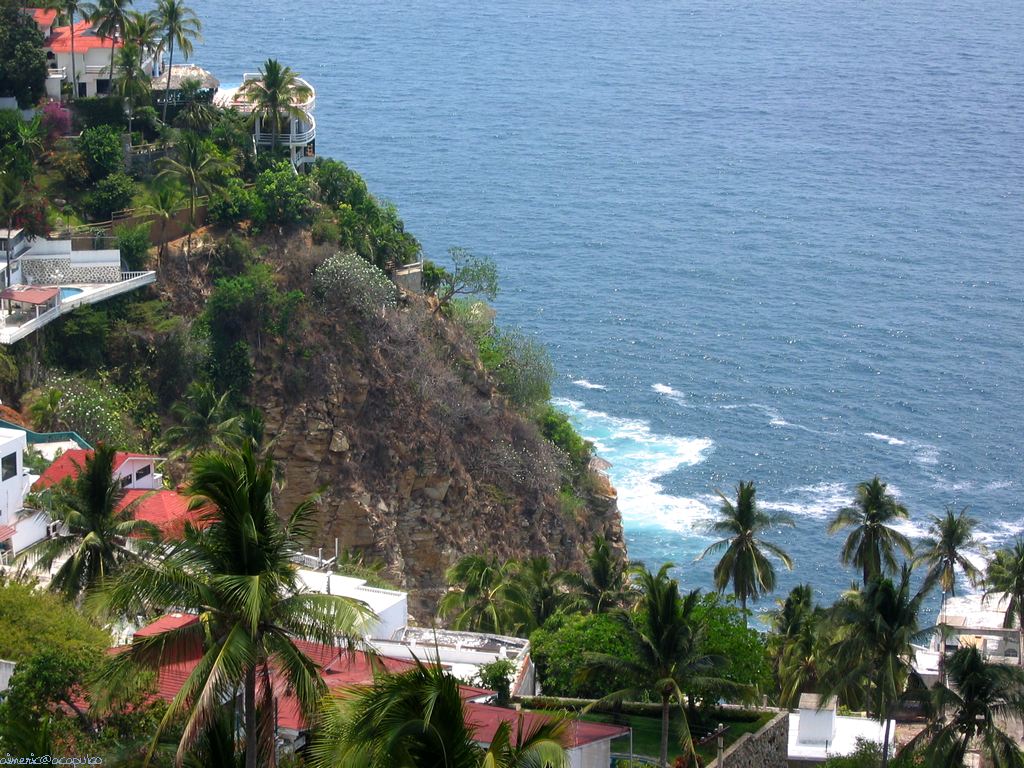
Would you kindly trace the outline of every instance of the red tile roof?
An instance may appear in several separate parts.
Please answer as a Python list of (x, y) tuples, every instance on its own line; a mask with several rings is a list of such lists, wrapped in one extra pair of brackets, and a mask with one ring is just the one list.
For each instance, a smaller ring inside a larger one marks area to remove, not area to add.
[(0, 543), (11, 539), (15, 534), (16, 530), (13, 526), (5, 525), (0, 525)]
[[(74, 43), (76, 55), (97, 48), (122, 47), (123, 42), (100, 36), (93, 31), (91, 23), (87, 21), (79, 21), (74, 26)], [(54, 52), (71, 53), (71, 26), (63, 27), (55, 27), (51, 35), (45, 42), (45, 46)]]
[(13, 286), (4, 289), (0, 294), (0, 298), (35, 305), (42, 305), (52, 300), (59, 294), (59, 288), (51, 288), (25, 287)]
[[(76, 477), (84, 466), (87, 458), (92, 457), (93, 451), (84, 449), (69, 449), (58, 456), (50, 466), (45, 469), (39, 479), (34, 483), (33, 488), (39, 490), (58, 483), (69, 477)], [(157, 460), (159, 457), (136, 453), (124, 452), (116, 452), (113, 467), (115, 473), (127, 460), (136, 458)]]
[(186, 522), (198, 527), (205, 527), (202, 519), (209, 507), (189, 510), (190, 498), (171, 490), (155, 490), (129, 489), (124, 491), (122, 499), (118, 506), (118, 512), (131, 504), (137, 504), (133, 509), (134, 518), (152, 523), (159, 529), (165, 538), (183, 538)]
[(30, 12), (35, 22), (39, 25), (45, 27), (51, 26), (57, 18), (58, 12), (52, 9), (34, 8), (25, 8), (26, 12)]
[(199, 618), (196, 614), (177, 613), (173, 613), (162, 616), (150, 624), (140, 629), (134, 633), (134, 637), (151, 637), (166, 632), (184, 627), (198, 622)]
[[(529, 730), (548, 720), (549, 716), (534, 712), (519, 712), (486, 704), (468, 703), (465, 705), (467, 724), (474, 728), (474, 739), (481, 744), (490, 744), (502, 722), (509, 722), (511, 726), (511, 737), (515, 742), (518, 726), (518, 717), (523, 716), (525, 729)], [(629, 733), (629, 727), (577, 720), (571, 720), (566, 730), (564, 745), (569, 749), (596, 742), (614, 738)]]

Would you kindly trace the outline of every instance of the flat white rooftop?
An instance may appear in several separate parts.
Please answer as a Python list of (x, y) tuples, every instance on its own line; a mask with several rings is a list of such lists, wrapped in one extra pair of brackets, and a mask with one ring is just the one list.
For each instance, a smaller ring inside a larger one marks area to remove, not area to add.
[[(832, 741), (808, 743), (798, 741), (800, 713), (790, 713), (789, 718), (789, 731), (788, 756), (789, 760), (824, 761), (829, 757), (850, 755), (855, 751), (858, 738), (881, 744), (884, 735), (883, 724), (879, 721), (863, 718), (847, 716), (836, 716), (834, 736)], [(895, 732), (895, 724), (890, 722), (890, 740)]]
[(956, 629), (987, 630), (1002, 629), (1008, 601), (1007, 595), (1003, 593), (994, 593), (987, 596), (980, 593), (948, 598), (937, 622)]

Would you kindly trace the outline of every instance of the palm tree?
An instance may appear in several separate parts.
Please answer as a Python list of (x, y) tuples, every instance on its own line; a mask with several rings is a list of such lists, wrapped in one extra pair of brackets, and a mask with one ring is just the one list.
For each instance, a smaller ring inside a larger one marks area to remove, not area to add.
[(588, 574), (567, 573), (564, 578), (567, 585), (574, 593), (574, 599), (592, 613), (603, 613), (625, 605), (630, 599), (629, 583), (627, 578), (628, 564), (624, 559), (616, 556), (607, 540), (603, 536), (595, 535), (590, 552), (587, 557)]
[(133, 0), (98, 0), (94, 3), (88, 3), (82, 6), (82, 13), (90, 21), (95, 32), (101, 36), (111, 40), (111, 50), (109, 70), (109, 76), (112, 86), (114, 81), (115, 43), (117, 37), (122, 36), (129, 6)]
[(972, 534), (978, 522), (973, 518), (966, 515), (967, 507), (954, 514), (953, 508), (947, 508), (944, 517), (932, 516), (929, 536), (920, 542), (919, 551), (914, 560), (914, 566), (924, 564), (927, 568), (925, 579), (926, 589), (938, 584), (942, 591), (943, 602), (947, 592), (955, 596), (955, 583), (956, 569), (960, 569), (971, 584), (976, 585), (982, 577), (982, 573), (964, 554), (965, 550), (976, 548), (978, 543)]
[(1000, 728), (999, 721), (1005, 719), (1020, 724), (1024, 707), (1024, 670), (984, 660), (976, 647), (968, 646), (955, 651), (945, 664), (951, 683), (950, 687), (940, 683), (932, 689), (931, 701), (934, 714), (927, 727), (903, 748), (907, 753), (920, 755), (929, 768), (959, 768), (964, 765), (968, 749), (977, 744), (988, 761), (984, 763), (999, 768), (1024, 768), (1024, 756), (1013, 737)]
[(827, 666), (829, 638), (827, 631), (825, 610), (814, 604), (811, 586), (806, 584), (794, 587), (784, 601), (778, 601), (779, 609), (771, 617), (773, 632), (769, 637), (775, 664), (780, 693), (780, 705), (785, 708), (791, 707), (803, 692), (816, 689), (819, 681)]
[(60, 532), (51, 538), (39, 542), (23, 552), (22, 557), (26, 559), (36, 558), (33, 567), (49, 571), (58, 560), (62, 561), (50, 583), (50, 588), (73, 600), (96, 588), (139, 558), (128, 544), (132, 538), (158, 539), (159, 532), (151, 523), (134, 519), (133, 506), (118, 509), (123, 496), (121, 486), (113, 477), (116, 450), (112, 447), (100, 443), (94, 452), (86, 458), (77, 475), (68, 485), (55, 487), (51, 517), (61, 524)]
[(923, 639), (931, 630), (920, 628), (919, 615), (925, 592), (911, 593), (911, 568), (905, 564), (896, 583), (891, 578), (875, 575), (863, 588), (847, 592), (834, 607), (834, 639), (829, 651), (833, 663), (822, 685), (827, 695), (840, 694), (850, 706), (864, 705), (885, 723), (882, 767), (886, 766), (888, 759), (890, 718), (897, 704), (904, 699), (909, 687), (919, 688), (923, 687), (913, 668), (915, 657), (914, 643)]
[(440, 601), (439, 616), (451, 618), (451, 625), (453, 629), (504, 634), (511, 632), (515, 627), (514, 605), (523, 603), (523, 598), (515, 579), (520, 564), (513, 560), (500, 563), (494, 558), (489, 560), (477, 555), (469, 555), (462, 558), (446, 572), (446, 579), (451, 588)]
[[(1003, 548), (996, 551), (988, 566), (986, 576), (986, 596), (996, 592), (1005, 594), (1006, 603), (1003, 627), (1010, 628), (1016, 620), (1019, 631), (1019, 649), (1024, 652), (1024, 539), (1018, 537), (1012, 547)], [(1020, 662), (1024, 665), (1024, 654)]]
[(294, 120), (308, 120), (310, 115), (301, 107), (312, 95), (312, 91), (290, 67), (282, 66), (276, 59), (267, 59), (260, 71), (260, 78), (246, 81), (240, 89), (253, 105), (253, 118), (270, 125), (272, 134), (272, 147), (277, 148), (283, 122)]
[[(175, 156), (163, 158), (160, 162), (160, 170), (157, 175), (157, 181), (167, 180), (179, 183), (189, 191), (190, 226), (194, 229), (196, 223), (196, 199), (202, 194), (210, 194), (223, 188), (223, 178), (231, 167), (229, 162), (222, 159), (213, 145), (194, 134), (185, 133), (176, 146)], [(188, 249), (191, 253), (191, 230), (189, 234)]]
[[(9, 231), (14, 229), (15, 221), (40, 203), (41, 199), (37, 190), (33, 185), (18, 177), (16, 173), (8, 169), (0, 169), (0, 220), (5, 220)], [(10, 285), (12, 267), (11, 263), (12, 259), (13, 238), (7, 238), (6, 261), (4, 287)]]
[(565, 605), (569, 596), (564, 587), (565, 574), (552, 569), (550, 561), (545, 557), (537, 557), (524, 561), (515, 576), (517, 602), (512, 605), (516, 620), (516, 632), (525, 636), (542, 625)]
[(130, 10), (126, 12), (121, 25), (121, 34), (125, 43), (132, 43), (137, 47), (140, 55), (140, 66), (142, 59), (148, 55), (156, 56), (162, 45), (162, 29), (160, 21), (152, 11), (143, 13)]
[(44, 0), (43, 7), (59, 11), (62, 20), (69, 24), (71, 56), (72, 82), (72, 92), (71, 99), (74, 100), (78, 94), (78, 88), (75, 43), (75, 16), (83, 16), (86, 5), (83, 0)]
[(216, 119), (216, 109), (201, 93), (201, 81), (196, 78), (187, 78), (181, 82), (180, 87), (183, 105), (176, 116), (174, 124), (179, 127), (197, 133), (208, 133), (209, 129)]
[(860, 483), (857, 487), (857, 499), (853, 506), (841, 509), (829, 525), (828, 532), (833, 534), (845, 528), (852, 528), (841, 551), (842, 562), (862, 568), (864, 585), (874, 576), (883, 574), (883, 567), (886, 572), (896, 572), (897, 566), (894, 554), (897, 549), (909, 558), (913, 555), (909, 539), (889, 526), (895, 520), (908, 518), (909, 512), (887, 490), (887, 485), (876, 476), (869, 482)]
[(299, 637), (330, 646), (354, 644), (372, 613), (360, 603), (338, 596), (303, 592), (294, 558), (301, 553), (301, 542), (311, 535), (315, 500), (302, 501), (283, 522), (273, 505), (274, 471), (272, 459), (256, 457), (251, 444), (228, 452), (199, 454), (194, 460), (188, 492), (195, 505), (209, 509), (201, 519), (206, 528), (187, 526), (184, 538), (158, 559), (142, 561), (117, 580), (104, 596), (106, 605), (126, 613), (149, 615), (183, 605), (199, 610), (199, 622), (142, 639), (116, 658), (107, 674), (112, 679), (137, 663), (154, 666), (174, 657), (189, 643), (201, 643), (205, 654), (187, 678), (159, 724), (150, 753), (167, 725), (184, 717), (184, 726), (177, 754), (178, 762), (196, 744), (224, 701), (234, 698), (241, 688), (246, 768), (255, 768), (260, 757), (273, 754), (274, 727), (256, 718), (273, 717), (271, 666), (280, 672), (308, 719), (327, 690), (315, 664), (292, 641)]
[(162, 116), (162, 121), (167, 122), (167, 110), (170, 92), (171, 73), (175, 48), (176, 45), (186, 60), (190, 57), (193, 51), (193, 41), (198, 42), (202, 40), (201, 32), (202, 24), (191, 8), (186, 5), (183, 0), (159, 0), (156, 13), (164, 33), (164, 43), (168, 48), (169, 57), (167, 79)]
[(133, 42), (125, 42), (118, 54), (118, 62), (119, 74), (114, 83), (114, 92), (124, 100), (127, 106), (128, 124), (128, 133), (131, 137), (133, 116), (136, 105), (150, 93), (150, 79), (141, 67), (141, 52), (138, 46)]
[(621, 624), (623, 633), (631, 640), (637, 661), (604, 654), (586, 654), (581, 673), (587, 675), (599, 671), (611, 671), (635, 682), (632, 686), (608, 694), (602, 701), (621, 701), (627, 697), (649, 696), (661, 703), (662, 721), (660, 760), (662, 766), (667, 766), (671, 705), (677, 703), (682, 714), (680, 745), (689, 757), (696, 757), (684, 704), (687, 691), (692, 706), (694, 690), (712, 687), (736, 689), (735, 685), (719, 677), (729, 660), (705, 651), (706, 626), (696, 618), (694, 611), (699, 601), (699, 590), (694, 590), (681, 599), (677, 582), (667, 576), (672, 564), (666, 563), (655, 575), (643, 568), (638, 574), (641, 598), (635, 612), (617, 611), (613, 614)]
[(54, 431), (61, 426), (61, 406), (64, 394), (60, 389), (52, 388), (41, 393), (39, 397), (29, 406), (29, 414), (36, 430), (40, 432)]
[(720, 512), (720, 519), (711, 527), (714, 531), (728, 537), (708, 546), (697, 559), (702, 559), (709, 554), (725, 550), (714, 570), (714, 582), (717, 590), (722, 593), (731, 581), (734, 595), (740, 600), (746, 626), (748, 599), (754, 601), (775, 589), (776, 579), (775, 569), (765, 552), (777, 557), (788, 569), (792, 570), (792, 560), (782, 548), (758, 537), (763, 531), (783, 525), (793, 526), (794, 522), (788, 515), (765, 513), (758, 509), (755, 499), (756, 490), (753, 482), (740, 482), (737, 487), (737, 500), (735, 505), (718, 490), (719, 495), (723, 502)]
[(165, 449), (170, 448), (172, 458), (194, 454), (237, 436), (241, 426), (241, 417), (230, 415), (229, 392), (218, 396), (212, 384), (193, 381), (188, 387), (183, 398), (170, 409), (176, 422), (164, 432), (163, 444)]
[(153, 216), (160, 221), (160, 244), (158, 250), (158, 259), (162, 261), (166, 248), (166, 231), (167, 223), (174, 218), (186, 202), (180, 184), (173, 182), (164, 182), (152, 186), (147, 192), (144, 204), (140, 210), (146, 214)]
[(373, 684), (331, 695), (322, 707), (320, 724), (310, 748), (310, 768), (360, 767), (365, 768), (541, 768), (569, 768), (563, 744), (566, 722), (560, 718), (536, 719), (532, 727), (525, 726), (523, 718), (519, 716), (515, 737), (508, 723), (500, 725), (487, 751), (475, 744), (472, 723), (468, 722), (457, 679), (438, 666), (429, 666), (417, 661), (415, 668), (401, 674), (379, 675)]

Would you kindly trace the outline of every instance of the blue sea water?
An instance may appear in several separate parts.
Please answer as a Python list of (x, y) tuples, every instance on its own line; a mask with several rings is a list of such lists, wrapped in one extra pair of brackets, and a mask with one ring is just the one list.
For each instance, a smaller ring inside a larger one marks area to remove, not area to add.
[(317, 87), (318, 152), (341, 158), (364, 175), (375, 193), (394, 201), (431, 258), (442, 260), (452, 244), (495, 257), (501, 268), (500, 317), (544, 341), (560, 373), (555, 395), (613, 466), (631, 556), (653, 564), (671, 560), (687, 586), (708, 586), (712, 564), (692, 560), (711, 540), (705, 527), (717, 506), (715, 490), (730, 493), (738, 479), (756, 479), (763, 506), (793, 514), (797, 528), (775, 534), (797, 563), (779, 589), (808, 580), (830, 598), (856, 576), (838, 566), (839, 538), (825, 535), (826, 518), (851, 498), (854, 484), (879, 473), (913, 512), (905, 531), (917, 536), (945, 505), (970, 505), (990, 546), (1024, 530), (1022, 458), (1024, 175), (1024, 5), (1017, 0), (762, 2), (730, 0), (550, 0), (266, 3), (237, 0), (192, 0), (207, 32), (193, 59), (230, 83), (275, 56), (308, 77)]

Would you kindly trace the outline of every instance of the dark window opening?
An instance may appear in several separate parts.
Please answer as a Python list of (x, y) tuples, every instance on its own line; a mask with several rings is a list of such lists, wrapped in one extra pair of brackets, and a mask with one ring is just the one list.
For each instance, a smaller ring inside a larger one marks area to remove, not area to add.
[(137, 471), (135, 475), (135, 479), (139, 480), (149, 475), (150, 475), (152, 469), (151, 465), (146, 465)]
[(128, 486), (132, 483), (133, 479), (131, 475), (127, 475), (121, 479), (121, 483), (120, 484), (123, 489)]
[(0, 477), (4, 481), (13, 478), (17, 475), (17, 453), (12, 453), (4, 456), (0, 460)]

